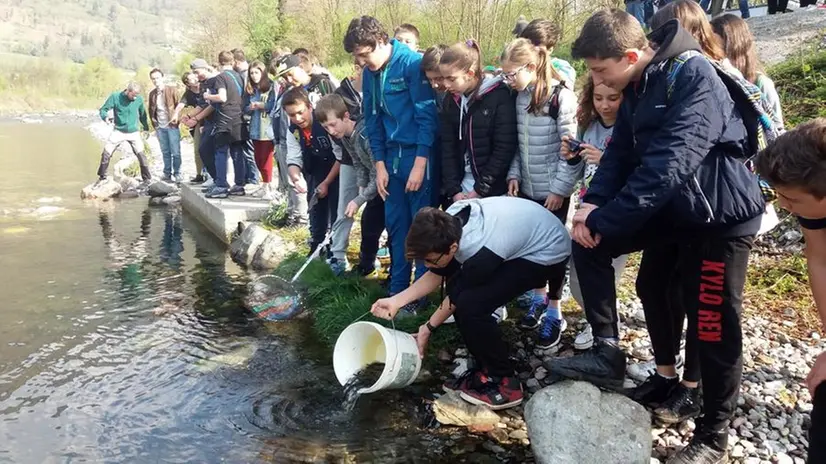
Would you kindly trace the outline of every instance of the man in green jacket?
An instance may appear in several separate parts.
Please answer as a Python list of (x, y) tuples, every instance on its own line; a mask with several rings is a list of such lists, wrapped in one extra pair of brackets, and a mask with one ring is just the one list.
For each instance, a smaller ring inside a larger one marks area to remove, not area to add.
[[(100, 118), (108, 123), (114, 122), (114, 127), (105, 144), (101, 157), (101, 161), (97, 174), (100, 181), (105, 180), (110, 160), (113, 154), (122, 143), (127, 142), (130, 146), (138, 159), (142, 180), (146, 183), (152, 178), (144, 154), (144, 144), (140, 132), (139, 121), (145, 133), (150, 131), (143, 99), (140, 95), (141, 88), (137, 82), (130, 82), (125, 90), (112, 93), (100, 109)], [(111, 109), (113, 116), (108, 115)]]

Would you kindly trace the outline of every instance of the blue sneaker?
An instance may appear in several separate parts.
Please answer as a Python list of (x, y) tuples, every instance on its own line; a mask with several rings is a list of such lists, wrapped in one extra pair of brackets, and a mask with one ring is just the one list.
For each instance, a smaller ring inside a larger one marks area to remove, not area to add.
[(534, 290), (530, 290), (520, 295), (517, 299), (517, 306), (521, 308), (529, 308), (533, 300), (534, 294)]
[(341, 261), (335, 258), (330, 258), (329, 265), (334, 275), (338, 277), (343, 275), (347, 270), (347, 264), (346, 260)]
[(557, 319), (543, 315), (537, 343), (537, 348), (545, 350), (557, 346), (561, 340), (561, 334), (567, 329), (567, 322), (564, 317)]
[(541, 321), (544, 316), (544, 311), (546, 307), (546, 302), (532, 296), (532, 301), (527, 312), (520, 321), (519, 326), (525, 330), (533, 330), (539, 327)]
[(229, 188), (213, 187), (208, 191), (206, 192), (205, 197), (212, 199), (223, 199), (228, 198), (229, 194)]

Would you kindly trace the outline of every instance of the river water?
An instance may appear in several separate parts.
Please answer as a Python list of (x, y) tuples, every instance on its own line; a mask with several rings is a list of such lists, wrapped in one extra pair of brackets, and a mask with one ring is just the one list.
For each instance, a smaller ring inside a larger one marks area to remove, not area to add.
[(239, 303), (252, 276), (231, 262), (223, 246), (192, 218), (177, 209), (149, 209), (144, 198), (100, 203), (80, 201), (79, 190), (94, 178), (100, 146), (83, 128), (67, 125), (32, 125), (0, 123), (0, 409), (0, 463), (93, 462), (457, 462), (442, 455), (458, 441), (417, 427), (417, 395), (409, 390), (364, 396), (351, 413), (342, 408), (343, 393), (332, 372), (329, 350), (316, 345), (306, 320), (269, 325), (251, 318)]

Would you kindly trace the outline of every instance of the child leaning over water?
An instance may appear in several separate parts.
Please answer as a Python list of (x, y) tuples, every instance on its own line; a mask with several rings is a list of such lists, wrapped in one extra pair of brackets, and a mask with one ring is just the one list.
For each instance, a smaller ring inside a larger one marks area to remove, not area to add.
[[(581, 176), (582, 162), (570, 164), (561, 156), (562, 137), (575, 136), (577, 129), (575, 116), (577, 104), (575, 93), (562, 83), (563, 79), (550, 63), (550, 56), (546, 48), (534, 46), (528, 39), (516, 39), (506, 49), (502, 57), (503, 78), (517, 92), (516, 105), (519, 150), (508, 175), (509, 194), (533, 200), (552, 212), (563, 225), (566, 221), (571, 196)], [(541, 349), (552, 348), (558, 344), (567, 324), (559, 313), (559, 303), (565, 279), (565, 269), (563, 265), (548, 280), (549, 288), (546, 292), (544, 284), (535, 290), (529, 310), (520, 322), (521, 327), (528, 330), (540, 328), (537, 346)]]
[[(569, 157), (572, 152), (581, 156), (585, 164), (581, 187), (578, 196), (579, 202), (583, 198), (590, 182), (598, 168), (604, 151), (611, 138), (618, 111), (623, 98), (622, 92), (602, 84), (595, 85), (589, 73), (582, 91), (576, 116), (580, 134), (578, 141), (569, 136), (564, 136), (561, 150), (564, 157)], [(583, 308), (582, 294), (575, 268), (572, 264), (570, 271), (570, 287), (573, 298)], [(586, 327), (576, 338), (574, 345), (576, 349), (587, 349), (592, 346), (593, 338), (590, 326)], [(612, 263), (617, 284), (621, 278), (628, 255), (623, 255), (613, 259)]]

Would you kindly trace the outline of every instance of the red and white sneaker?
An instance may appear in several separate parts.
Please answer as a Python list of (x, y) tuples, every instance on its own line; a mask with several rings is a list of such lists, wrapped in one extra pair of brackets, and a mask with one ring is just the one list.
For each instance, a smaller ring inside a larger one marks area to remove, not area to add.
[(471, 382), (478, 383), (479, 379), (482, 375), (482, 371), (473, 368), (466, 371), (466, 372), (457, 378), (445, 381), (442, 387), (445, 392), (460, 392), (468, 389)]
[(519, 405), (523, 400), (523, 393), (520, 381), (515, 377), (493, 377), (482, 374), (474, 382), (465, 384), (465, 388), (460, 391), (460, 396), (465, 400), (472, 404), (483, 405), (493, 410), (500, 410), (510, 408)]

